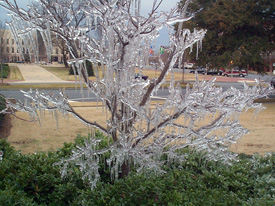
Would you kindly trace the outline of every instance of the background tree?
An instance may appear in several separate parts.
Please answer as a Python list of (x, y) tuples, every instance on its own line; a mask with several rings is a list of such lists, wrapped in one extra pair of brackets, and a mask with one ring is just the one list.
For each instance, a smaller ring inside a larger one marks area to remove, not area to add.
[[(108, 153), (106, 162), (109, 166), (113, 178), (126, 176), (130, 170), (162, 172), (163, 156), (167, 156), (167, 161), (184, 160), (185, 155), (176, 151), (186, 147), (192, 147), (199, 151), (207, 150), (207, 156), (211, 159), (222, 159), (229, 163), (237, 155), (227, 152), (227, 147), (248, 131), (240, 125), (237, 117), (244, 109), (253, 108), (261, 108), (260, 104), (254, 104), (253, 99), (266, 96), (272, 89), (258, 84), (252, 88), (245, 86), (244, 92), (232, 88), (223, 93), (221, 88), (214, 87), (214, 81), (204, 82), (197, 80), (192, 89), (188, 85), (184, 96), (181, 89), (172, 78), (169, 88), (169, 94), (163, 104), (155, 106), (151, 105), (153, 96), (165, 82), (165, 77), (171, 72), (173, 77), (173, 66), (179, 57), (182, 57), (186, 49), (192, 47), (195, 43), (199, 47), (206, 31), (194, 29), (193, 33), (187, 29), (181, 30), (174, 35), (172, 24), (190, 20), (191, 16), (186, 13), (190, 1), (186, 2), (183, 12), (179, 14), (176, 7), (168, 12), (156, 13), (162, 1), (154, 1), (149, 15), (145, 17), (140, 15), (141, 5), (140, 0), (80, 1), (55, 1), (48, 10), (53, 11), (50, 15), (31, 7), (26, 16), (8, 1), (1, 0), (2, 4), (15, 13), (15, 18), (22, 18), (26, 31), (39, 29), (46, 34), (50, 31), (54, 31), (61, 36), (68, 36), (67, 45), (71, 48), (70, 38), (79, 43), (80, 52), (83, 57), (77, 59), (73, 49), (69, 49), (72, 58), (69, 62), (75, 71), (78, 71), (80, 82), (85, 84), (90, 92), (94, 93), (103, 103), (108, 115), (106, 125), (101, 125), (95, 121), (90, 121), (76, 112), (70, 105), (66, 96), (63, 92), (57, 97), (37, 91), (24, 92), (28, 100), (14, 104), (8, 102), (7, 108), (12, 112), (16, 110), (29, 112), (32, 118), (39, 121), (40, 114), (47, 110), (55, 113), (59, 111), (65, 114), (72, 114), (90, 127), (98, 129), (110, 137), (109, 144), (103, 149), (98, 148), (101, 139), (93, 138), (82, 146), (75, 150), (70, 158), (62, 160), (59, 164), (63, 166), (62, 174), (67, 176), (68, 166), (72, 161), (79, 166), (84, 178), (90, 181), (91, 187), (95, 186), (100, 177), (98, 170), (100, 161), (105, 161), (105, 154)], [(170, 30), (170, 52), (167, 62), (160, 62), (160, 75), (150, 80), (135, 79), (135, 73), (142, 73), (144, 68), (148, 61), (150, 45), (159, 36), (157, 31), (166, 25)], [(64, 6), (65, 2), (69, 4), (66, 8), (67, 14), (82, 16), (83, 22), (77, 26), (67, 26), (62, 29), (63, 24), (59, 24), (59, 13), (55, 11)], [(91, 62), (105, 64), (106, 68), (100, 77), (98, 68), (95, 69), (96, 80), (90, 82), (86, 65), (87, 60)], [(100, 25), (102, 36), (94, 36), (94, 25)], [(36, 24), (40, 20), (48, 19), (45, 27)], [(37, 2), (43, 6), (49, 6), (43, 0)]]
[(63, 62), (66, 68), (70, 67), (69, 66), (67, 60), (68, 59), (67, 54), (69, 54), (69, 50), (67, 46), (65, 41), (56, 35), (55, 35), (52, 37), (53, 41), (53, 46), (55, 46), (59, 48), (61, 52), (62, 56)]
[(0, 68), (1, 83), (3, 84), (3, 78), (6, 78), (9, 72), (7, 65), (4, 66), (3, 63), (9, 61), (8, 52), (12, 52), (6, 47), (9, 47), (9, 44), (7, 43), (11, 43), (11, 39), (7, 39), (8, 35), (7, 36), (7, 31), (6, 24), (2, 21), (0, 21), (0, 65), (1, 63)]
[(6, 51), (5, 53), (6, 45), (6, 40), (5, 35), (6, 37), (5, 33), (6, 35), (6, 26), (4, 22), (0, 21), (0, 57), (1, 65), (4, 61), (5, 59), (6, 61)]
[(244, 68), (251, 67), (260, 72), (268, 65), (264, 65), (263, 56), (269, 54), (275, 50), (274, 42), (274, 25), (275, 21), (274, 14), (274, 2), (271, 0), (266, 0), (262, 1), (256, 0), (234, 1), (230, 0), (206, 1), (194, 0), (189, 8), (189, 12), (195, 12), (196, 14), (192, 20), (184, 25), (189, 28), (193, 28), (197, 27), (207, 29), (207, 34), (204, 40), (204, 47), (202, 53), (197, 61), (199, 65), (209, 65), (213, 68), (227, 67), (232, 60), (233, 64)]

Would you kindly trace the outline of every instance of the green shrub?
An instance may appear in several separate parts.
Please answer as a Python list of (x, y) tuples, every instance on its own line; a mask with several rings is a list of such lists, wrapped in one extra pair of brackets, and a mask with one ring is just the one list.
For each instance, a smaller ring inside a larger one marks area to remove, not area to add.
[[(4, 97), (1, 93), (0, 96), (0, 111), (1, 111), (6, 108), (6, 102)], [(0, 113), (0, 130), (2, 127), (3, 123), (5, 115), (5, 114)]]
[[(215, 162), (207, 160), (204, 154), (188, 150), (184, 151), (188, 154), (186, 161), (182, 163), (166, 164), (162, 168), (167, 172), (161, 175), (142, 173), (138, 174), (133, 171), (128, 177), (112, 182), (107, 180), (107, 173), (106, 179), (98, 183), (97, 187), (91, 191), (87, 182), (82, 181), (81, 174), (77, 167), (72, 166), (68, 178), (62, 179), (60, 174), (59, 167), (53, 165), (62, 158), (69, 157), (73, 149), (75, 149), (77, 144), (83, 145), (89, 138), (77, 136), (75, 143), (65, 143), (64, 147), (55, 152), (41, 153), (26, 155), (21, 154), (13, 149), (5, 140), (0, 140), (0, 148), (4, 153), (4, 157), (2, 162), (0, 162), (0, 205), (86, 205), (170, 205), (270, 205), (274, 205), (275, 195), (275, 153), (265, 157), (255, 156), (248, 156), (242, 155), (239, 162), (235, 162), (231, 165), (226, 165), (220, 162)], [(97, 131), (94, 135), (98, 138), (104, 138), (100, 147), (105, 148), (109, 140)], [(102, 163), (101, 168), (102, 172), (108, 172), (108, 167)]]
[[(94, 76), (94, 72), (92, 63), (90, 61), (86, 60), (86, 65), (88, 73), (88, 76)], [(74, 75), (74, 72), (72, 66), (70, 66), (69, 75)], [(76, 71), (76, 75), (78, 75), (77, 69)]]
[[(9, 74), (10, 70), (8, 64), (2, 64), (3, 74), (2, 73), (3, 77), (3, 78), (7, 78)], [(1, 73), (0, 75), (1, 77)]]
[[(13, 150), (5, 140), (0, 140), (0, 150), (4, 151), (4, 156), (3, 160), (0, 164), (0, 191), (5, 191), (5, 193), (0, 193), (0, 200), (6, 199), (7, 201), (16, 200), (17, 194), (20, 194), (28, 199), (32, 199), (34, 204), (43, 205), (68, 205), (78, 195), (78, 191), (84, 188), (89, 189), (88, 185), (85, 186), (81, 178), (80, 172), (76, 170), (66, 179), (62, 179), (60, 174), (59, 167), (52, 165), (56, 162), (60, 160), (56, 152), (30, 154), (32, 155), (23, 155)], [(2, 202), (0, 205), (7, 205)], [(16, 202), (17, 206), (20, 202)]]

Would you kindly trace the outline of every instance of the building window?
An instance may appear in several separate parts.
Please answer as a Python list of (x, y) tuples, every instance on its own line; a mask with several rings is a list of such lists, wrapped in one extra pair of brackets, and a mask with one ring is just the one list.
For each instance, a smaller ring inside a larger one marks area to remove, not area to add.
[(58, 48), (56, 48), (56, 54), (58, 54)]
[(9, 53), (9, 47), (7, 47), (6, 50), (7, 53)]
[(12, 46), (14, 43), (14, 39), (12, 39)]
[(12, 47), (12, 53), (14, 53), (14, 47)]
[(9, 44), (9, 39), (7, 39), (6, 43)]

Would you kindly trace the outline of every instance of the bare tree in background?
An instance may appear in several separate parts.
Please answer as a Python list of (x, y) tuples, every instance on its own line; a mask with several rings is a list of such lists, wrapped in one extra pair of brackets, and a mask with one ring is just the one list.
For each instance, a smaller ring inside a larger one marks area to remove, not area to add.
[[(192, 147), (199, 151), (207, 151), (207, 156), (213, 160), (222, 159), (228, 163), (235, 158), (235, 154), (228, 152), (228, 147), (248, 131), (239, 124), (238, 115), (250, 108), (261, 109), (261, 105), (253, 103), (255, 99), (267, 96), (272, 89), (268, 87), (262, 87), (259, 83), (251, 89), (246, 84), (243, 92), (233, 88), (223, 92), (221, 88), (214, 87), (214, 80), (207, 82), (196, 81), (192, 88), (187, 86), (185, 95), (172, 77), (170, 84), (168, 97), (164, 100), (163, 104), (151, 105), (152, 98), (165, 82), (165, 78), (169, 73), (173, 76), (172, 68), (177, 59), (183, 56), (185, 50), (196, 44), (199, 48), (206, 31), (198, 30), (191, 31), (184, 29), (174, 34), (172, 24), (187, 21), (192, 17), (177, 13), (176, 7), (168, 12), (156, 12), (162, 1), (153, 0), (151, 12), (145, 17), (140, 14), (141, 4), (140, 0), (111, 0), (107, 1), (97, 0), (59, 0), (51, 1), (39, 0), (37, 3), (41, 8), (31, 6), (28, 11), (23, 11), (7, 0), (1, 0), (0, 4), (14, 13), (14, 19), (12, 25), (23, 25), (17, 34), (23, 36), (27, 33), (38, 29), (47, 39), (52, 31), (66, 42), (72, 57), (69, 62), (79, 74), (80, 84), (84, 83), (88, 88), (90, 92), (94, 93), (103, 104), (109, 115), (106, 125), (90, 121), (77, 113), (69, 104), (65, 94), (61, 92), (60, 96), (56, 97), (36, 91), (23, 92), (29, 100), (15, 104), (9, 103), (8, 108), (12, 111), (27, 111), (33, 119), (39, 120), (40, 111), (48, 110), (55, 113), (71, 114), (90, 127), (95, 128), (110, 136), (112, 140), (105, 149), (98, 150), (97, 146), (101, 140), (93, 139), (87, 142), (85, 146), (78, 148), (69, 159), (62, 160), (59, 164), (63, 166), (62, 174), (66, 175), (68, 163), (73, 162), (80, 167), (84, 177), (89, 179), (92, 188), (100, 178), (98, 171), (100, 160), (103, 154), (110, 152), (110, 157), (106, 160), (110, 167), (113, 178), (128, 175), (132, 164), (137, 171), (152, 170), (161, 173), (162, 155), (168, 155), (168, 161), (179, 160), (184, 160), (184, 154), (178, 153), (179, 148)], [(160, 63), (161, 74), (156, 78), (144, 81), (135, 77), (135, 73), (142, 75), (144, 66), (147, 64), (150, 46), (158, 36), (158, 32), (164, 25), (170, 29), (170, 47), (168, 60)], [(96, 81), (90, 81), (87, 74), (85, 60), (95, 63), (99, 62), (106, 67), (101, 77), (99, 70), (95, 67)], [(94, 35), (98, 24), (101, 29), (101, 36)], [(50, 40), (45, 40), (46, 47), (51, 47)], [(190, 1), (187, 1), (183, 10), (187, 7)]]
[(58, 47), (60, 50), (62, 55), (62, 59), (64, 64), (67, 69), (69, 66), (67, 59), (68, 58), (67, 55), (69, 52), (66, 42), (62, 39), (56, 35), (53, 35), (52, 40), (53, 38), (53, 46)]

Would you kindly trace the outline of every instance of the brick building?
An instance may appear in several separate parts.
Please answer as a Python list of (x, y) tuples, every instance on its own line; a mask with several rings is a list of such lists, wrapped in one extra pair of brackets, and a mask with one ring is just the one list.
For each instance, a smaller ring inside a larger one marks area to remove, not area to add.
[[(17, 47), (17, 45), (10, 30), (8, 29), (0, 29), (0, 59), (1, 61), (6, 63), (13, 62), (21, 62), (23, 61), (22, 54)], [(43, 42), (42, 38), (39, 32), (38, 32), (36, 36), (37, 36), (38, 48), (39, 52), (38, 53), (38, 61), (41, 62), (49, 62), (47, 56), (46, 49)], [(63, 62), (63, 57), (61, 49), (57, 46), (53, 46), (53, 49), (51, 58), (51, 62)], [(29, 57), (28, 51), (25, 51), (25, 48), (23, 48), (23, 54), (25, 58), (25, 61), (30, 61), (30, 59), (34, 59), (33, 57)], [(24, 42), (22, 42), (22, 45), (24, 45)]]

